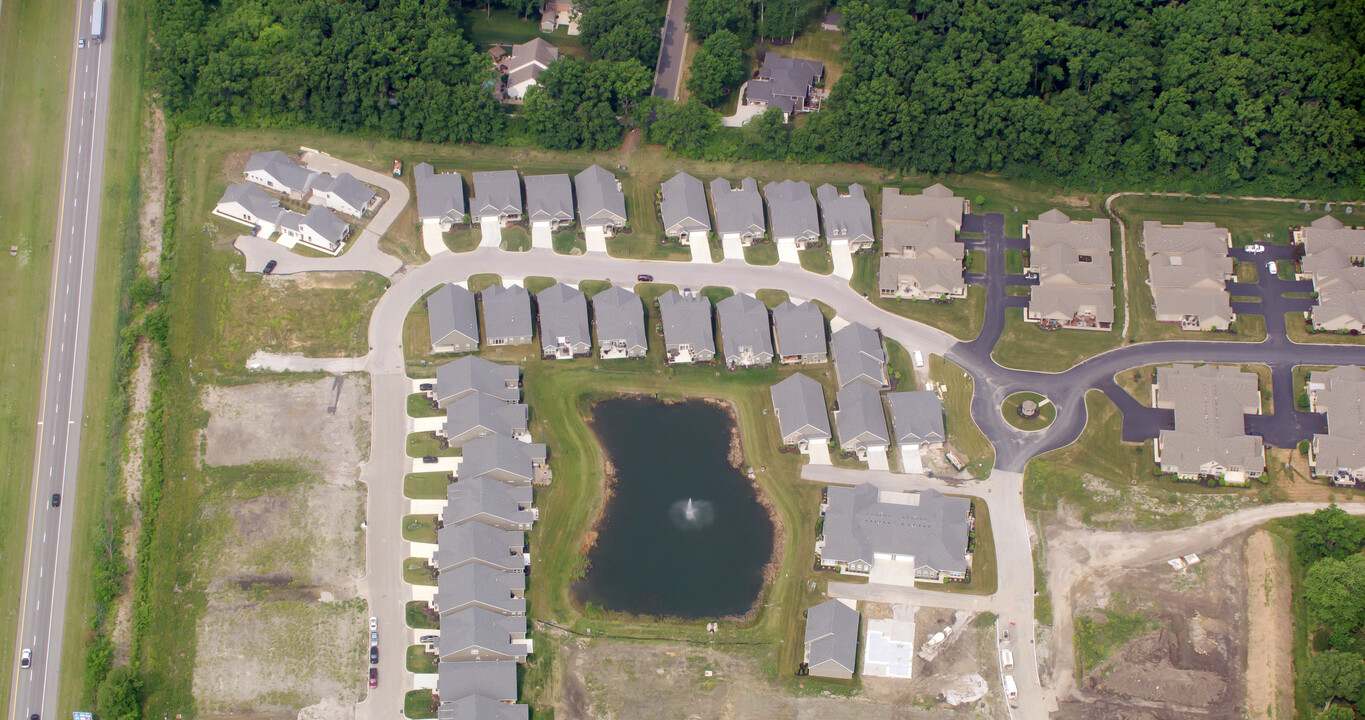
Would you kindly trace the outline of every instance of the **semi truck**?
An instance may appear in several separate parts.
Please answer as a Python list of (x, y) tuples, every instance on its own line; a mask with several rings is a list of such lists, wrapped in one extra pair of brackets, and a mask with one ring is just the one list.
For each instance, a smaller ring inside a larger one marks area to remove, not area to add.
[(107, 0), (94, 0), (91, 18), (91, 36), (94, 42), (98, 43), (103, 39), (105, 27), (106, 3)]

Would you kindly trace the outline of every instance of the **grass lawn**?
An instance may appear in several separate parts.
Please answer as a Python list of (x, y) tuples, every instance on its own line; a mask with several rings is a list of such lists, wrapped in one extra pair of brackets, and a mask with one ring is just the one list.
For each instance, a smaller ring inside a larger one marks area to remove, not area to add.
[(830, 249), (826, 247), (821, 247), (798, 251), (801, 267), (807, 271), (822, 275), (833, 274), (833, 263)]
[(441, 457), (461, 457), (461, 449), (444, 447), (445, 441), (428, 432), (416, 432), (408, 435), (407, 442), (407, 450), (409, 457), (418, 458), (430, 456)]
[(429, 473), (411, 473), (405, 476), (404, 483), (404, 496), (411, 499), (445, 499), (447, 495), (447, 486), (450, 481), (449, 473), (437, 472)]
[(403, 577), (405, 582), (415, 585), (437, 586), (437, 572), (426, 559), (417, 557), (410, 557), (404, 560), (403, 569)]
[(1007, 274), (1022, 274), (1024, 267), (1024, 250), (1013, 249), (1015, 250), (1007, 250), (1005, 256), (1005, 266)]
[(854, 255), (854, 275), (850, 283), (852, 288), (868, 297), (876, 306), (893, 313), (930, 325), (965, 341), (973, 339), (979, 334), (984, 321), (985, 305), (985, 288), (970, 285), (967, 298), (954, 300), (946, 305), (926, 300), (896, 299), (880, 298), (876, 285), (878, 258), (875, 254), (861, 253)]
[(530, 276), (523, 279), (523, 287), (532, 295), (537, 295), (542, 291), (558, 283), (554, 278), (539, 276)]
[(473, 293), (478, 293), (494, 285), (502, 285), (502, 280), (501, 276), (490, 273), (483, 273), (469, 276), (467, 280), (466, 286), (469, 291)]
[(502, 250), (510, 252), (525, 252), (530, 250), (532, 246), (529, 230), (525, 227), (513, 225), (502, 229), (500, 246)]
[(1058, 501), (1064, 501), (1081, 509), (1083, 521), (1088, 522), (1090, 513), (1103, 508), (1101, 501), (1084, 488), (1083, 475), (1090, 474), (1119, 484), (1152, 479), (1156, 469), (1150, 441), (1139, 445), (1121, 442), (1122, 415), (1109, 399), (1096, 390), (1086, 394), (1087, 424), (1080, 437), (1070, 445), (1039, 456), (1028, 463), (1024, 479), (1025, 504), (1032, 510), (1056, 510)]
[(470, 40), (483, 50), (494, 44), (507, 46), (506, 50), (511, 51), (511, 45), (524, 43), (536, 38), (541, 38), (554, 45), (563, 53), (586, 59), (587, 53), (578, 36), (568, 36), (566, 26), (560, 26), (552, 33), (541, 33), (539, 26), (539, 11), (533, 11), (533, 19), (525, 19), (513, 9), (507, 8), (492, 9), (490, 13), (484, 8), (476, 8), (460, 14), (459, 19)]
[(1242, 283), (1258, 283), (1259, 269), (1257, 264), (1252, 262), (1234, 261), (1236, 280)]
[(1313, 330), (1301, 313), (1286, 313), (1285, 322), (1288, 336), (1291, 341), (1298, 343), (1331, 344), (1365, 344), (1365, 335), (1354, 335), (1344, 332), (1339, 333)]
[(403, 518), (403, 539), (409, 542), (435, 544), (437, 540), (437, 530), (436, 525), (437, 515), (427, 514), (408, 515)]
[(958, 366), (937, 354), (929, 356), (930, 379), (937, 384), (944, 386), (945, 426), (949, 447), (957, 452), (967, 466), (966, 470), (976, 477), (987, 478), (994, 464), (995, 452), (992, 445), (971, 416), (970, 407), (974, 384), (973, 379)]
[(455, 253), (471, 252), (479, 247), (481, 240), (481, 231), (477, 228), (467, 228), (463, 229), (455, 229), (448, 233), (443, 233), (443, 240), (448, 249)]
[(1156, 623), (1143, 612), (1127, 613), (1109, 608), (1076, 618), (1075, 632), (1076, 674), (1078, 682), (1129, 641), (1156, 627)]
[(698, 293), (708, 299), (713, 305), (736, 294), (731, 288), (718, 286), (707, 286), (700, 289)]
[(424, 644), (408, 646), (406, 656), (406, 666), (408, 672), (420, 674), (429, 674), (437, 672), (438, 659), (436, 655), (428, 653)]
[(774, 308), (790, 299), (789, 295), (785, 290), (771, 289), (761, 289), (755, 292), (755, 298), (762, 302), (770, 309)]
[(445, 411), (436, 407), (425, 393), (418, 392), (409, 395), (407, 401), (407, 414), (411, 417), (418, 418), (437, 417), (445, 415)]
[(914, 368), (909, 352), (896, 341), (886, 338), (885, 343), (887, 355), (887, 366), (890, 384), (893, 390), (906, 391), (916, 389)]
[(424, 689), (408, 691), (405, 695), (403, 716), (415, 720), (425, 720), (437, 717), (435, 696), (432, 691)]
[(1157, 365), (1149, 365), (1136, 368), (1128, 369), (1115, 374), (1114, 378), (1117, 384), (1131, 395), (1141, 404), (1147, 407), (1152, 407), (1152, 398), (1151, 391), (1154, 384)]
[(553, 232), (552, 239), (552, 245), (555, 253), (570, 255), (583, 255), (586, 251), (586, 241), (574, 227)]
[[(1042, 404), (1047, 400), (1043, 395), (1032, 392), (1020, 392), (1011, 395), (1005, 399), (1001, 409), (1002, 414), (1007, 423), (1018, 429), (1028, 431), (1041, 430), (1051, 425), (1056, 416), (1056, 406), (1049, 402)], [(1032, 418), (1024, 418), (1019, 413), (1019, 409), (1024, 401), (1031, 401), (1038, 404), (1037, 412)]]
[(775, 241), (771, 242), (756, 242), (744, 248), (744, 257), (746, 262), (751, 265), (768, 266), (776, 265), (779, 261), (779, 257)]
[(987, 272), (987, 258), (985, 250), (968, 250), (966, 258), (967, 262), (966, 267), (966, 272), (979, 273), (983, 273)]
[(1004, 367), (1049, 372), (1065, 371), (1085, 359), (1119, 346), (1123, 336), (1118, 328), (1107, 331), (1064, 329), (1049, 332), (1040, 329), (1037, 324), (1023, 322), (1023, 308), (1006, 308), (1006, 323), (1002, 335), (993, 352), (994, 359)]
[(1293, 367), (1292, 374), (1292, 385), (1294, 390), (1296, 409), (1303, 411), (1309, 411), (1310, 405), (1306, 385), (1312, 373), (1317, 372), (1323, 372), (1333, 369), (1329, 366), (1317, 366), (1301, 365)]
[(605, 281), (589, 280), (585, 280), (579, 283), (578, 289), (590, 300), (597, 294), (612, 287), (611, 283)]
[(424, 630), (434, 630), (439, 629), (439, 617), (426, 601), (418, 600), (408, 601), (405, 607), (406, 624), (413, 629)]
[[(1312, 211), (1304, 212), (1300, 203), (1136, 196), (1126, 196), (1115, 200), (1112, 206), (1116, 213), (1127, 221), (1129, 229), (1140, 227), (1143, 220), (1156, 220), (1171, 224), (1193, 221), (1210, 221), (1232, 233), (1233, 243), (1237, 246), (1256, 243), (1290, 244), (1292, 228), (1310, 223), (1325, 214), (1321, 205), (1314, 205)], [(1351, 216), (1344, 213), (1339, 208), (1331, 214), (1350, 225)]]
[(991, 522), (988, 508), (985, 502), (969, 496), (955, 496), (971, 498), (975, 514), (975, 543), (969, 582), (916, 583), (917, 588), (976, 595), (991, 595), (998, 591), (998, 569)]

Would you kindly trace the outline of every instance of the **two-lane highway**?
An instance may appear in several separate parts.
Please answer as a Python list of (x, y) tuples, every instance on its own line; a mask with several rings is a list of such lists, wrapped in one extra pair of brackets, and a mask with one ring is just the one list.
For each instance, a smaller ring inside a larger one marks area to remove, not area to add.
[[(115, 7), (108, 5), (102, 44), (90, 41), (92, 0), (75, 0), (77, 21), (70, 43), (73, 53), (58, 220), (53, 255), (53, 270), (44, 353), (38, 433), (15, 654), (17, 659), (25, 649), (33, 655), (30, 669), (13, 668), (9, 718), (56, 717), (65, 610), (82, 429), (87, 420), (84, 402), (92, 298), (94, 285), (112, 50), (110, 33)], [(52, 507), (53, 494), (61, 494), (61, 507)], [(81, 38), (87, 39), (85, 48), (78, 47)]]

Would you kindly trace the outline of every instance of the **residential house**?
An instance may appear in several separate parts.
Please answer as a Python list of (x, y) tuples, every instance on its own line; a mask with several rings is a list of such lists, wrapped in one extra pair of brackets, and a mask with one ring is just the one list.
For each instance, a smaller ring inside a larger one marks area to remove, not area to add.
[(269, 195), (257, 185), (250, 183), (238, 183), (229, 186), (215, 207), (213, 214), (252, 228), (253, 234), (263, 238), (269, 238), (275, 231), (281, 215), (285, 212), (278, 201)]
[(536, 294), (540, 324), (540, 340), (543, 356), (548, 358), (569, 359), (590, 355), (592, 341), (586, 297), (577, 289), (560, 282)]
[(457, 470), (458, 478), (462, 481), (482, 477), (486, 477), (512, 485), (523, 486), (532, 484), (536, 478), (536, 470), (545, 466), (547, 452), (545, 444), (524, 443), (502, 435), (491, 435), (470, 440), (462, 447), (462, 458)]
[(809, 302), (798, 304), (786, 301), (771, 310), (775, 334), (775, 351), (783, 364), (799, 364), (822, 363), (828, 361), (828, 350), (824, 316), (816, 305)]
[(435, 603), (441, 616), (446, 616), (475, 606), (504, 615), (526, 615), (526, 602), (524, 596), (526, 577), (525, 573), (506, 573), (480, 564), (469, 564), (439, 575)]
[(739, 293), (722, 300), (716, 305), (725, 362), (730, 369), (741, 367), (765, 367), (771, 364), (774, 354), (772, 345), (769, 313), (765, 304), (749, 294)]
[(334, 178), (329, 175), (321, 175), (313, 186), (313, 197), (329, 209), (358, 218), (376, 207), (381, 199), (375, 190), (348, 173), (344, 172)]
[(847, 194), (841, 194), (832, 184), (825, 184), (818, 187), (816, 191), (823, 222), (825, 239), (831, 243), (847, 243), (855, 250), (871, 247), (874, 241), (871, 207), (865, 195), (864, 189), (861, 185), (854, 183), (849, 186)]
[(806, 616), (803, 660), (811, 676), (841, 679), (851, 679), (856, 669), (857, 651), (861, 617), (858, 611), (841, 600), (832, 598), (808, 609)]
[(508, 436), (519, 440), (527, 436), (527, 405), (509, 404), (495, 397), (475, 392), (455, 401), (447, 407), (447, 421), (441, 431), (446, 438), (450, 447), (460, 447), (468, 440), (495, 434)]
[(833, 414), (842, 452), (854, 454), (859, 460), (866, 460), (869, 451), (883, 453), (889, 447), (890, 439), (880, 394), (870, 383), (850, 383), (836, 393), (837, 408)]
[(323, 174), (303, 167), (292, 158), (280, 151), (254, 153), (245, 164), (244, 175), (248, 181), (284, 193), (292, 199), (300, 201), (307, 199), (317, 181), (323, 178)]
[(784, 57), (773, 52), (768, 52), (756, 77), (747, 83), (746, 98), (748, 103), (769, 107), (778, 107), (782, 109), (785, 122), (798, 113), (812, 112), (819, 109), (823, 93), (816, 90), (816, 86), (822, 84), (824, 73), (823, 62)]
[(1257, 375), (1232, 366), (1176, 364), (1157, 369), (1156, 407), (1174, 410), (1175, 429), (1160, 431), (1156, 446), (1156, 459), (1163, 472), (1174, 473), (1181, 478), (1217, 477), (1230, 484), (1242, 484), (1261, 475), (1265, 469), (1263, 441), (1260, 437), (1246, 435), (1244, 415), (1261, 413), (1261, 400)]
[(464, 287), (448, 283), (440, 287), (427, 298), (427, 304), (430, 340), (433, 352), (469, 352), (478, 350), (479, 344), (478, 311), (475, 295)]
[(493, 612), (479, 607), (473, 607), (441, 617), (439, 640), (437, 644), (441, 664), (496, 661), (510, 661), (523, 662), (531, 650), (529, 641), (526, 637), (526, 616), (511, 616)]
[[(514, 661), (486, 661), (482, 662), (444, 662), (439, 664), (437, 692), (440, 698), (439, 720), (481, 720), (499, 718), (499, 715), (445, 715), (446, 711), (455, 712), (454, 708), (463, 705), (473, 698), (482, 702), (481, 708), (487, 708), (489, 703), (505, 708), (524, 707), (506, 704), (517, 701), (518, 683), (518, 663)], [(527, 720), (524, 712), (519, 720)]]
[(1157, 322), (1178, 323), (1183, 330), (1226, 330), (1235, 318), (1225, 284), (1234, 278), (1233, 260), (1227, 255), (1232, 243), (1230, 232), (1210, 222), (1186, 222), (1180, 225), (1165, 225), (1158, 221), (1145, 221), (1143, 225), (1143, 245), (1149, 268), (1149, 279)]
[(521, 286), (502, 287), (498, 285), (493, 285), (479, 293), (482, 300), (484, 333), (486, 344), (493, 346), (530, 344), (532, 340), (532, 327), (530, 294)]
[(842, 14), (835, 12), (827, 12), (822, 15), (821, 29), (824, 31), (830, 31), (835, 32), (839, 31), (842, 21)]
[[(529, 720), (529, 706), (524, 704), (511, 704), (500, 702), (484, 696), (475, 694), (464, 697), (451, 703), (443, 702), (438, 709), (437, 720)], [(476, 666), (485, 666), (493, 663), (472, 663)], [(512, 674), (514, 680), (516, 674), (514, 670)]]
[(711, 302), (703, 296), (690, 294), (684, 296), (671, 289), (658, 298), (666, 350), (666, 359), (670, 363), (710, 362), (716, 353), (711, 314)]
[(617, 229), (624, 227), (627, 222), (626, 204), (620, 181), (610, 172), (595, 164), (574, 176), (579, 221), (587, 234), (598, 233), (604, 238), (613, 236)]
[(783, 445), (805, 447), (812, 443), (826, 443), (833, 437), (828, 418), (828, 409), (821, 384), (806, 374), (796, 373), (770, 387), (770, 393)]
[(524, 179), (526, 195), (527, 214), (533, 233), (538, 227), (554, 231), (574, 222), (573, 192), (571, 180), (567, 174), (555, 174), (553, 175), (527, 176)]
[(473, 174), (473, 192), (469, 205), (471, 217), (481, 223), (496, 221), (500, 227), (522, 219), (523, 209), (521, 185), (517, 172), (513, 170), (497, 171), (477, 172)]
[(766, 233), (766, 226), (763, 201), (754, 178), (742, 178), (739, 188), (733, 187), (729, 181), (719, 177), (710, 182), (711, 201), (715, 212), (716, 230), (722, 240), (739, 240), (743, 246), (750, 246), (754, 240), (763, 238)]
[(1310, 410), (1326, 414), (1327, 432), (1314, 435), (1311, 445), (1310, 466), (1315, 477), (1329, 478), (1336, 485), (1354, 485), (1365, 482), (1365, 369), (1357, 366), (1344, 366), (1325, 371), (1316, 371), (1311, 374), (1307, 387)]
[(1029, 271), (1038, 275), (1039, 285), (1032, 289), (1024, 320), (1061, 327), (1109, 331), (1114, 321), (1113, 274), (1111, 263), (1110, 221), (1106, 218), (1095, 218), (1088, 222), (1074, 221), (1055, 208), (1024, 224), (1024, 233), (1031, 243)]
[(820, 565), (849, 574), (871, 576), (872, 582), (910, 586), (917, 582), (937, 582), (966, 579), (971, 562), (968, 546), (972, 523), (970, 499), (947, 497), (932, 488), (916, 493), (881, 491), (868, 482), (854, 487), (832, 486), (826, 488), (822, 539), (817, 542)]
[(882, 222), (882, 254), (879, 260), (879, 294), (887, 298), (932, 299), (967, 297), (967, 286), (963, 276), (965, 249), (957, 238), (968, 203), (941, 184), (934, 184), (917, 195), (901, 195), (898, 188), (883, 188), (881, 216)]
[(820, 229), (816, 202), (811, 193), (808, 182), (787, 180), (779, 183), (769, 183), (763, 187), (771, 218), (771, 230), (774, 240), (781, 244), (793, 244), (799, 249), (805, 249), (820, 238)]
[(504, 91), (509, 99), (523, 99), (528, 89), (537, 83), (539, 77), (549, 65), (559, 59), (559, 51), (555, 46), (540, 38), (535, 38), (531, 41), (513, 46), (512, 54), (502, 62), (502, 67), (507, 76)]
[(512, 485), (486, 476), (474, 477), (447, 485), (447, 505), (442, 515), (443, 525), (448, 526), (475, 522), (506, 530), (525, 532), (530, 529), (537, 515), (532, 506), (532, 487)]
[(1342, 222), (1330, 216), (1323, 216), (1309, 225), (1294, 232), (1295, 240), (1302, 244), (1305, 253), (1298, 278), (1312, 280), (1318, 303), (1311, 309), (1311, 322), (1315, 328), (1327, 331), (1344, 332), (1348, 331), (1365, 332), (1365, 228), (1344, 226)]
[(889, 388), (889, 381), (886, 367), (887, 361), (880, 333), (859, 323), (853, 323), (832, 334), (831, 345), (839, 387), (843, 388), (855, 382), (866, 384), (877, 389)]
[(332, 211), (320, 206), (312, 206), (306, 215), (301, 215), (290, 210), (282, 215), (278, 226), (281, 233), (280, 243), (290, 248), (299, 242), (332, 255), (339, 255), (345, 241), (349, 236), (351, 229), (350, 225), (335, 215)]
[(684, 172), (680, 172), (662, 184), (660, 211), (666, 236), (677, 238), (685, 244), (690, 244), (694, 235), (700, 235), (700, 241), (705, 242), (711, 229), (710, 219), (704, 187), (700, 180)]
[(525, 533), (504, 530), (480, 523), (469, 523), (460, 525), (445, 525), (438, 530), (438, 548), (433, 559), (436, 566), (440, 572), (448, 572), (468, 564), (479, 564), (505, 572), (524, 573), (530, 561), (525, 551)]
[(644, 306), (637, 294), (623, 287), (613, 286), (595, 295), (592, 300), (594, 319), (601, 359), (612, 359), (644, 357), (647, 352), (647, 338)]
[(466, 356), (437, 367), (434, 396), (439, 407), (446, 408), (456, 401), (475, 393), (489, 395), (509, 405), (520, 402), (520, 371), (518, 366), (500, 364), (475, 356)]
[(946, 440), (943, 404), (939, 397), (932, 391), (918, 390), (905, 392), (887, 393), (886, 399), (891, 415), (894, 440), (903, 453), (941, 448)]
[(415, 167), (413, 173), (416, 190), (418, 217), (423, 224), (438, 224), (442, 232), (447, 232), (466, 221), (466, 212), (464, 183), (461, 175), (455, 172), (445, 173), (436, 173), (432, 165), (422, 162)]

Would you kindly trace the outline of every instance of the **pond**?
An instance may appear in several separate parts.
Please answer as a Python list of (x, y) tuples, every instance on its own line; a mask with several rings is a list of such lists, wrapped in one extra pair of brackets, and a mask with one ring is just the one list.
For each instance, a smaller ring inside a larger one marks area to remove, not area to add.
[(613, 488), (596, 529), (596, 542), (588, 554), (590, 569), (575, 589), (580, 599), (613, 611), (692, 618), (743, 615), (750, 610), (762, 589), (764, 570), (773, 551), (773, 525), (767, 509), (760, 503), (753, 483), (731, 461), (732, 443), (738, 444), (734, 418), (726, 407), (703, 400), (667, 404), (650, 398), (626, 397), (597, 402), (592, 411), (592, 426), (615, 473)]

